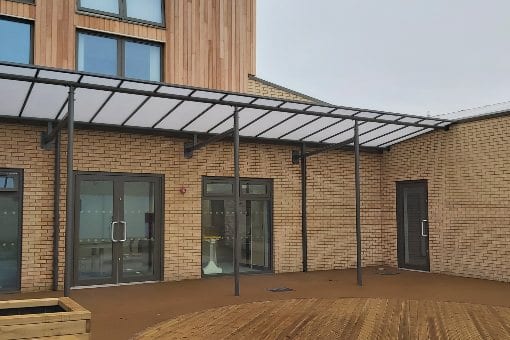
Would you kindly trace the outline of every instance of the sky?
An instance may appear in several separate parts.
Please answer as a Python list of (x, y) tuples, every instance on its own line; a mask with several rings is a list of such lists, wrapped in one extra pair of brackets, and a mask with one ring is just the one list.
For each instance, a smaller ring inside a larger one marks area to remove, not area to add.
[(264, 79), (334, 104), (420, 115), (436, 115), (481, 106), (510, 101), (510, 1), (506, 0), (257, 0), (257, 76)]

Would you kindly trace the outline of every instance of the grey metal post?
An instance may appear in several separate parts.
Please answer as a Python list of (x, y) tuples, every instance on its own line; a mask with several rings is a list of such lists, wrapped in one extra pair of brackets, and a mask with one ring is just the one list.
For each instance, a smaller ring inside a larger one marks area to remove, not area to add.
[(66, 224), (65, 247), (65, 267), (64, 296), (70, 296), (70, 290), (73, 273), (73, 257), (74, 217), (74, 189), (73, 166), (74, 134), (74, 99), (75, 87), (69, 87), (68, 110), (68, 134), (67, 157), (67, 190), (66, 213)]
[(59, 272), (58, 273), (59, 255), (60, 225), (60, 182), (61, 171), (60, 167), (61, 157), (60, 152), (61, 148), (60, 137), (60, 131), (56, 136), (55, 141), (55, 145), (54, 150), (55, 154), (54, 159), (54, 218), (53, 245), (53, 290), (56, 291), (58, 290)]
[(360, 216), (361, 211), (361, 207), (360, 178), (360, 164), (359, 131), (358, 122), (356, 119), (354, 129), (354, 137), (355, 159), (355, 180), (356, 202), (356, 230), (357, 252), (357, 282), (358, 286), (362, 286), (362, 272), (361, 235), (361, 221)]
[(234, 264), (235, 286), (235, 296), (240, 296), (240, 274), (239, 263), (241, 255), (241, 241), (239, 228), (240, 216), (240, 181), (239, 158), (239, 111), (237, 107), (235, 107), (234, 116), (234, 188), (235, 219), (234, 238)]
[(306, 147), (304, 142), (301, 148), (301, 183), (302, 205), (301, 209), (302, 215), (302, 268), (303, 272), (307, 272), (307, 218), (307, 171), (306, 154)]

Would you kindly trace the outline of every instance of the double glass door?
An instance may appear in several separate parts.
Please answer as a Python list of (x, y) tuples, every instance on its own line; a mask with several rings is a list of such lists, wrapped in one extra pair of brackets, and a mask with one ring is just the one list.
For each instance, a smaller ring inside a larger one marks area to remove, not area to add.
[(160, 240), (162, 220), (161, 209), (161, 178), (150, 176), (79, 174), (77, 178), (74, 267), (74, 277), (76, 286), (87, 285), (110, 284), (158, 280), (160, 276)]

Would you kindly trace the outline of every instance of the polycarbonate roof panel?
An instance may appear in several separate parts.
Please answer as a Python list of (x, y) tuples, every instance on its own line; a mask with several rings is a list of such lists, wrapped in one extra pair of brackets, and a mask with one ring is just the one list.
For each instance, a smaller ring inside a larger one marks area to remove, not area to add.
[(278, 138), (289, 133), (299, 127), (317, 118), (317, 117), (313, 116), (301, 115), (295, 115), (280, 124), (271, 128), (260, 136), (264, 138)]
[(350, 120), (343, 120), (339, 119), (337, 122), (333, 123), (329, 126), (323, 129), (319, 129), (315, 132), (311, 132), (311, 134), (303, 139), (303, 141), (312, 142), (321, 142), (322, 140), (326, 140), (340, 133), (348, 131), (354, 128), (354, 121)]
[(182, 128), (193, 119), (195, 118), (205, 110), (209, 108), (212, 105), (207, 103), (193, 102), (184, 102), (179, 106), (158, 124), (156, 127), (162, 129), (180, 130)]
[(26, 97), (31, 85), (30, 82), (19, 81), (15, 81), (0, 79), (0, 115), (7, 116), (18, 116)]
[(61, 107), (67, 99), (69, 90), (64, 86), (57, 86), (39, 83), (34, 85), (23, 112), (21, 116), (28, 118), (43, 118), (55, 119), (57, 116)]
[[(82, 122), (89, 122), (111, 94), (111, 92), (91, 90), (90, 89), (78, 88), (75, 92), (75, 120)], [(67, 114), (67, 107), (66, 112)]]
[[(207, 113), (196, 119), (183, 130), (187, 131), (198, 132), (206, 133), (211, 127), (211, 122), (218, 122), (222, 121), (234, 113), (232, 107), (221, 105), (214, 105)], [(228, 126), (227, 125), (226, 130), (232, 127), (232, 124)]]
[(301, 141), (323, 143), (340, 143), (353, 137), (355, 120), (359, 121), (360, 144), (368, 146), (385, 147), (426, 132), (448, 126), (451, 122), (440, 118), (412, 116), (395, 113), (263, 97), (254, 95), (180, 86), (155, 82), (150, 82), (25, 65), (0, 63), (0, 116), (24, 119), (40, 119), (50, 121), (63, 118), (68, 112), (67, 100), (70, 86), (75, 89), (75, 120), (98, 125), (126, 126), (139, 128), (214, 134), (226, 131), (233, 127), (233, 112), (239, 110), (240, 135), (268, 140)]
[(126, 121), (125, 125), (130, 126), (137, 127), (141, 127), (148, 128), (153, 126), (159, 121), (171, 110), (180, 102), (179, 100), (153, 97), (148, 100), (139, 110)]
[(327, 127), (334, 123), (339, 121), (339, 119), (335, 118), (323, 117), (325, 118), (319, 118), (306, 124), (302, 124), (300, 128), (286, 135), (285, 137), (294, 140), (299, 140), (305, 137), (314, 132)]
[(262, 133), (268, 129), (276, 125), (293, 116), (293, 113), (284, 112), (280, 112), (272, 111), (245, 127), (240, 127), (240, 135), (254, 137)]
[(143, 102), (146, 97), (138, 95), (133, 95), (125, 93), (115, 93), (107, 102), (102, 108), (95, 118), (92, 119), (91, 123), (96, 123), (114, 125), (121, 125), (138, 106)]
[[(269, 112), (266, 110), (262, 110), (249, 108), (245, 108), (240, 111), (239, 116), (239, 125), (241, 130), (246, 126), (260, 117), (261, 117)], [(224, 121), (216, 127), (215, 123), (215, 128), (208, 132), (215, 133), (221, 133), (233, 127), (233, 118)], [(231, 107), (230, 114), (226, 117), (233, 115), (233, 111)]]

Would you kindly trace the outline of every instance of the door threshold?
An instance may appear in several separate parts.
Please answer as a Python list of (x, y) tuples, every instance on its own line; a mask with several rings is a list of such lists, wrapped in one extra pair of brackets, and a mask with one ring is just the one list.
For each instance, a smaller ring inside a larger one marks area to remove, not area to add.
[(399, 267), (398, 270), (410, 271), (414, 272), (427, 273), (431, 273), (430, 270), (426, 271), (428, 270), (423, 270), (415, 269), (405, 268)]
[(71, 287), (72, 290), (78, 290), (96, 288), (118, 287), (121, 286), (128, 286), (146, 284), (150, 284), (162, 282), (163, 281), (142, 281), (140, 282), (133, 282), (125, 283), (109, 284), (97, 285), (77, 286)]

